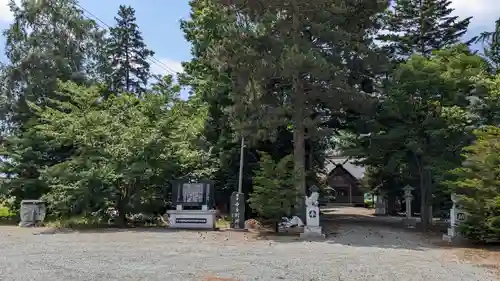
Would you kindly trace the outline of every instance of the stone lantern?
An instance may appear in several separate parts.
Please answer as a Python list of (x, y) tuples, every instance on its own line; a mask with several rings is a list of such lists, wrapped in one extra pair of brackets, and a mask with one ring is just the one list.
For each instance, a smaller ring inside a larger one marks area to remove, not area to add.
[(416, 226), (416, 219), (412, 217), (411, 203), (412, 203), (413, 198), (412, 191), (415, 189), (409, 185), (408, 185), (403, 188), (406, 207), (406, 218), (402, 220), (405, 226), (406, 227), (411, 228), (415, 228)]

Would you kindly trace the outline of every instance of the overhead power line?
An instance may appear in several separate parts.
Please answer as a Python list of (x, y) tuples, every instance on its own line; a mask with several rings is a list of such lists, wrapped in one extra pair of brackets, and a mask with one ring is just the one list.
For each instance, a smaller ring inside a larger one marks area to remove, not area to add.
[[(105, 22), (93, 13), (91, 12), (80, 4), (76, 3), (77, 6), (84, 12), (84, 16), (88, 19), (96, 21), (96, 23), (99, 27), (103, 28), (104, 27), (98, 24), (100, 23), (106, 27), (111, 29), (111, 26)], [(176, 71), (169, 67), (159, 60), (153, 56), (150, 57), (145, 60), (148, 60), (149, 62), (158, 66), (167, 72), (173, 75), (176, 75), (177, 73)]]

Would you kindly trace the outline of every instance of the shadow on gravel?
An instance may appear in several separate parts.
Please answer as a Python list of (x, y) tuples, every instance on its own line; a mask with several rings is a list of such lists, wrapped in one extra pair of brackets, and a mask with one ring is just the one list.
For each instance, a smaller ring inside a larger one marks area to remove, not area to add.
[[(432, 249), (467, 249), (476, 251), (480, 250), (484, 250), (490, 253), (500, 253), (500, 246), (496, 245), (483, 245), (464, 242), (458, 243), (449, 243), (442, 240), (442, 235), (447, 228), (447, 224), (437, 224), (428, 232), (424, 233), (420, 231), (420, 225), (412, 229), (405, 228), (400, 217), (377, 216), (361, 214), (345, 214), (335, 211), (323, 213), (321, 219), (321, 225), (326, 236), (324, 239), (315, 239), (314, 242), (321, 242), (326, 245), (338, 245), (350, 247), (359, 247), (364, 248), (368, 247), (390, 249), (401, 249), (419, 251), (426, 251)], [(285, 233), (281, 234), (271, 233), (261, 233), (256, 236), (256, 239), (263, 240), (267, 240), (278, 243), (292, 243), (313, 242), (313, 240), (305, 240), (299, 237), (299, 233)]]
[[(393, 249), (402, 249), (420, 251), (424, 251), (440, 247), (431, 243), (431, 239), (437, 236), (441, 237), (441, 233), (433, 233), (425, 234), (418, 231), (418, 227), (415, 229), (410, 229), (404, 228), (401, 217), (386, 217), (374, 216), (364, 209), (361, 208), (361, 214), (355, 213), (342, 213), (342, 210), (335, 209), (322, 212), (321, 221), (321, 226), (326, 237), (323, 239), (315, 239), (314, 242), (322, 242), (326, 245), (340, 245), (350, 247), (367, 247)], [(269, 240), (278, 243), (294, 243), (308, 241), (313, 242), (313, 240), (302, 239), (298, 233), (285, 233), (276, 235), (275, 233), (264, 233), (258, 235), (256, 239)]]

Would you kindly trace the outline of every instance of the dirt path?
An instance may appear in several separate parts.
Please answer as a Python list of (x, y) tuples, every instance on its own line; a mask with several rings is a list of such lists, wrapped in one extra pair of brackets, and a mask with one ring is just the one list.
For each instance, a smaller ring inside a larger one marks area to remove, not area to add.
[(329, 225), (338, 234), (338, 238), (331, 238), (341, 243), (346, 243), (349, 245), (356, 243), (360, 246), (378, 246), (399, 248), (422, 249), (430, 253), (435, 253), (445, 262), (450, 262), (462, 264), (466, 264), (486, 269), (496, 275), (500, 281), (500, 246), (451, 245), (447, 242), (442, 241), (441, 233), (425, 234), (425, 235), (414, 230), (405, 230), (402, 226), (401, 217), (386, 217), (374, 216), (374, 209), (343, 207), (325, 210), (325, 225)]

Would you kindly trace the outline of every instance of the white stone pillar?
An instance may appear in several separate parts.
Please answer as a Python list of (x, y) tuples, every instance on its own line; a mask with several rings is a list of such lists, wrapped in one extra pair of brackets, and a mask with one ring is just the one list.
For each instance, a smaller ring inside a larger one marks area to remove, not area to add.
[(312, 191), (312, 192), (310, 197), (305, 196), (306, 210), (306, 224), (304, 227), (304, 232), (300, 234), (301, 237), (306, 238), (321, 238), (325, 237), (322, 232), (322, 228), (320, 225), (320, 211), (318, 202), (319, 194), (316, 190)]

